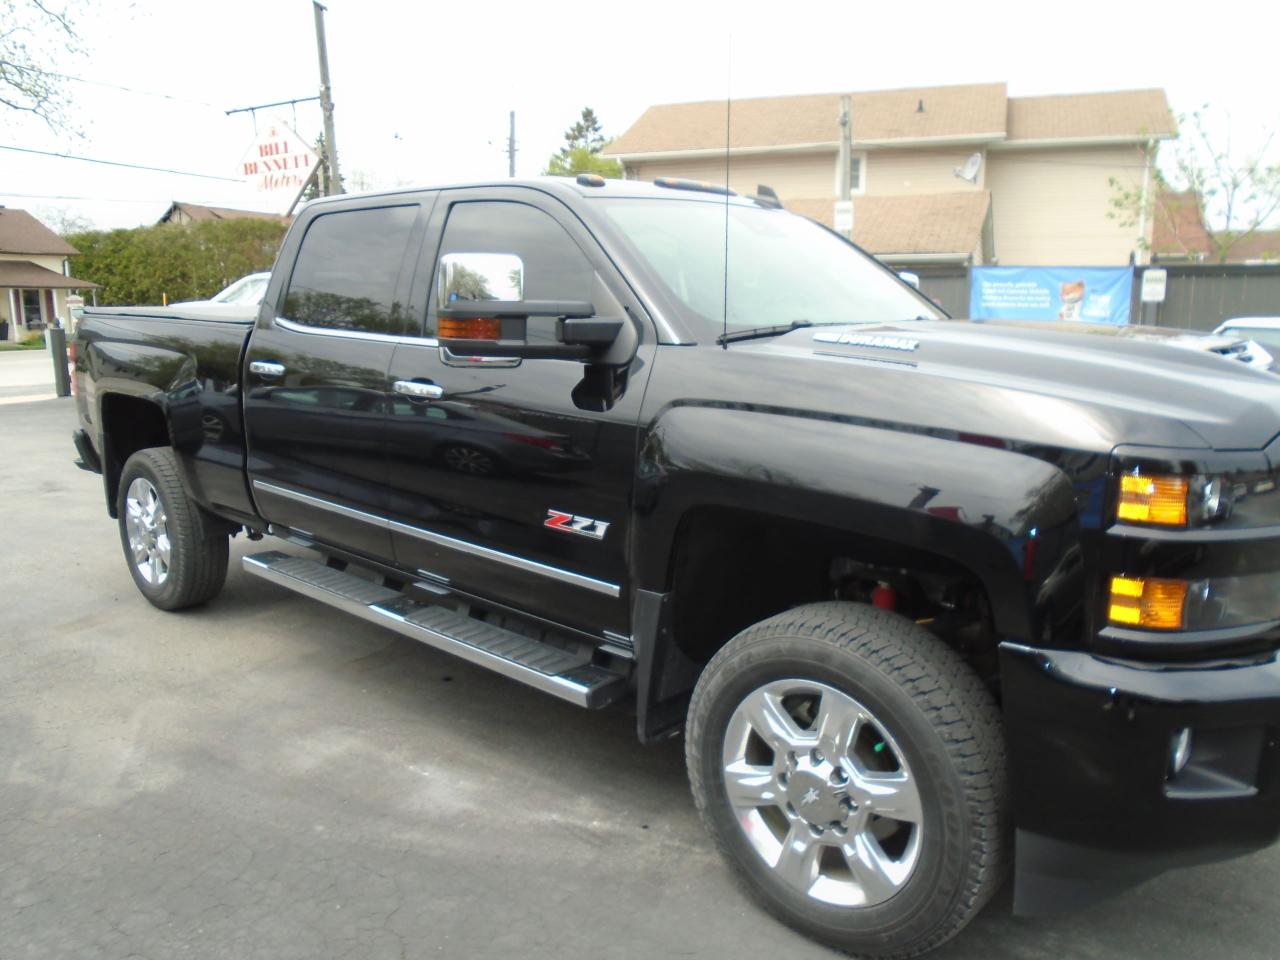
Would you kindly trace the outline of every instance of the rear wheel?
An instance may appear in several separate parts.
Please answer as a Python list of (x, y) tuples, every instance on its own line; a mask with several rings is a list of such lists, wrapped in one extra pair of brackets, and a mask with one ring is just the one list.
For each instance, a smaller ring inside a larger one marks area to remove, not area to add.
[(150, 448), (135, 452), (127, 461), (121, 474), (117, 507), (122, 545), (136, 587), (154, 605), (165, 610), (175, 610), (202, 604), (215, 597), (225, 583), (229, 554), (228, 535), (219, 529), (218, 522), (190, 499), (179, 478), (176, 459), (170, 448)]
[(694, 796), (705, 823), (751, 893), (770, 911), (809, 936), (860, 955), (909, 957), (928, 952), (958, 932), (997, 889), (1004, 871), (1004, 755), (998, 715), (987, 691), (958, 656), (921, 627), (896, 615), (850, 602), (805, 605), (749, 628), (718, 652), (700, 678), (689, 712), (687, 758)]

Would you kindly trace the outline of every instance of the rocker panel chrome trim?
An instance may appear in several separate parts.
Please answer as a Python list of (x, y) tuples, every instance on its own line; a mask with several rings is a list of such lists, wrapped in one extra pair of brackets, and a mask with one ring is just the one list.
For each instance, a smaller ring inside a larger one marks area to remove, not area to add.
[(621, 586), (557, 567), (441, 534), (353, 508), (261, 480), (254, 479), (253, 488), (349, 518), (364, 522), (467, 554), (507, 565), (517, 569), (543, 576), (614, 598), (620, 597)]
[(396, 521), (388, 521), (389, 528), (393, 531), (485, 559), (491, 560), (529, 572), (545, 576), (616, 598), (620, 596), (620, 586), (528, 559), (440, 534)]

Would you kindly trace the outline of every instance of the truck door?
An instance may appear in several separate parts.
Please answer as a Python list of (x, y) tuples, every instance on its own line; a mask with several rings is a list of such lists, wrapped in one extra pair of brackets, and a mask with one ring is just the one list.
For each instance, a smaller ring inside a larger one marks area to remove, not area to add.
[[(654, 354), (654, 336), (646, 330), (631, 368), (609, 374), (615, 388), (607, 401), (583, 386), (589, 370), (583, 363), (556, 359), (490, 360), (454, 356), (433, 339), (438, 329), (435, 309), (442, 298), (593, 301), (601, 314), (646, 316), (586, 229), (559, 203), (532, 189), (442, 192), (428, 231), (413, 301), (427, 303), (425, 339), (399, 343), (389, 371), (393, 394), (388, 419), (391, 531), (397, 562), (468, 593), (595, 633), (628, 633), (627, 549), (640, 403)], [(553, 342), (554, 318), (529, 318), (529, 328)], [(452, 290), (445, 290), (440, 263), (453, 259)]]
[(301, 228), (295, 260), (282, 251), (280, 268), (289, 274), (272, 299), (275, 311), (263, 310), (246, 354), (244, 404), (251, 492), (263, 517), (307, 534), (319, 541), (385, 561), (391, 558), (390, 540), (384, 520), (387, 495), (386, 430), (387, 372), (397, 340), (413, 328), (405, 304), (417, 247), (427, 220), (417, 200), (374, 207), (324, 204)]

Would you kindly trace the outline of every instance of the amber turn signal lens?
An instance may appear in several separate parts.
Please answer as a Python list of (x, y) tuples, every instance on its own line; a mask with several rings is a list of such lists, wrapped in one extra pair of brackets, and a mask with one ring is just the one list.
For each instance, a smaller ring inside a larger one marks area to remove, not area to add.
[(1137, 578), (1116, 576), (1111, 579), (1108, 618), (1112, 623), (1125, 626), (1167, 630), (1181, 629), (1184, 624), (1184, 611), (1188, 585), (1186, 581), (1165, 579)]
[(496, 318), (469, 318), (465, 319), (440, 317), (438, 324), (438, 337), (444, 339), (477, 340), (501, 340), (501, 321)]
[(1118, 519), (1125, 521), (1184, 527), (1187, 523), (1187, 501), (1189, 482), (1185, 477), (1147, 476), (1125, 473), (1121, 476), (1120, 497), (1117, 513)]

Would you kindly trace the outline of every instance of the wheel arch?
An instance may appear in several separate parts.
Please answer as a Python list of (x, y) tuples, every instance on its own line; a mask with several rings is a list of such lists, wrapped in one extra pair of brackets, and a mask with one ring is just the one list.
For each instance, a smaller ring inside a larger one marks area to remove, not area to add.
[(98, 448), (102, 454), (104, 492), (109, 515), (114, 519), (118, 514), (117, 505), (121, 473), (128, 458), (138, 450), (152, 447), (173, 446), (168, 419), (162, 406), (152, 398), (116, 392), (99, 394), (98, 412), (99, 438)]
[[(694, 406), (671, 408), (650, 431), (642, 452), (632, 551), (638, 587), (665, 599), (661, 617), (649, 616), (646, 622), (662, 624), (653, 638), (638, 634), (637, 642), (656, 646), (651, 689), (641, 688), (640, 697), (660, 701), (692, 685), (702, 664), (741, 629), (790, 607), (833, 597), (823, 576), (833, 558), (970, 580), (981, 591), (995, 635), (1030, 640), (1044, 633), (1046, 608), (1081, 616), (1085, 591), (1079, 577), (1063, 573), (1079, 570), (1080, 527), (1075, 490), (1064, 472), (1048, 460), (986, 444), (836, 422)], [(744, 461), (741, 446), (750, 437), (752, 460)]]

